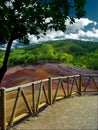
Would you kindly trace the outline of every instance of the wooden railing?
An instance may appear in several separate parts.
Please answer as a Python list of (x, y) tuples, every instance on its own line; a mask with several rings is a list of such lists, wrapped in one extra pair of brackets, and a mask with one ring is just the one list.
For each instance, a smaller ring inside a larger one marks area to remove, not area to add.
[[(96, 92), (96, 89), (98, 93), (98, 74), (88, 75), (90, 74), (82, 74), (81, 79), (82, 77), (81, 81), (81, 85), (83, 89), (81, 91), (82, 93), (89, 92)], [(94, 88), (95, 88), (95, 89), (94, 90)]]
[(54, 103), (58, 100), (71, 97), (75, 95), (79, 95), (80, 96), (84, 93), (90, 92), (92, 93), (96, 92), (98, 95), (98, 75), (93, 75), (89, 74), (91, 75), (77, 75), (58, 77), (54, 77), (46, 79), (33, 82), (22, 85), (19, 86), (6, 89), (7, 88), (0, 88), (0, 125), (3, 130), (5, 130), (8, 128), (12, 126), (19, 121), (25, 118), (25, 117), (32, 116), (36, 114), (39, 114), (37, 113), (46, 106), (48, 105), (52, 105)]

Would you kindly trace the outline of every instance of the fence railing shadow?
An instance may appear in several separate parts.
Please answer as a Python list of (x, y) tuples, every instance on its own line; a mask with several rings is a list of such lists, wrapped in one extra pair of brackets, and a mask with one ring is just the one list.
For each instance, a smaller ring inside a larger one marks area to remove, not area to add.
[(86, 75), (77, 75), (58, 77), (50, 77), (46, 79), (28, 83), (26, 84), (10, 88), (0, 88), (0, 123), (1, 129), (5, 130), (8, 128), (13, 126), (14, 124), (23, 119), (26, 117), (31, 116), (37, 114), (40, 110), (41, 109), (48, 105), (51, 105), (57, 101), (65, 98), (69, 98), (75, 95), (77, 96), (81, 96), (82, 94), (90, 92), (91, 93), (95, 93), (95, 91), (98, 95), (98, 75), (84, 74)]

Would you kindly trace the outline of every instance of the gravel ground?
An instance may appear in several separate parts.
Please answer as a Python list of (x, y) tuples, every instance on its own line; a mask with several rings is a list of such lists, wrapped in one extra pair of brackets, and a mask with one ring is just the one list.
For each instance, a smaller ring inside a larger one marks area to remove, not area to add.
[(75, 97), (74, 97), (70, 99), (65, 99), (58, 102), (57, 102), (51, 106), (48, 106), (45, 110), (38, 114), (38, 116), (32, 118), (32, 117), (29, 118), (25, 121), (17, 125), (10, 129), (13, 130), (48, 130), (98, 130), (98, 95), (93, 96), (89, 96), (85, 95), (87, 96)]

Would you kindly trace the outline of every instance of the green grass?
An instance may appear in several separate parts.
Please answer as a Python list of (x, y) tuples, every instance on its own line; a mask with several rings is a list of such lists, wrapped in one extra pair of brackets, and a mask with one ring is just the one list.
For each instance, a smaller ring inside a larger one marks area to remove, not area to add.
[[(12, 50), (9, 58), (8, 65), (9, 66), (17, 65), (22, 64), (26, 64), (31, 63), (29, 64), (44, 63), (50, 62), (55, 63), (64, 63), (74, 65), (80, 67), (82, 67), (97, 70), (98, 68), (98, 42), (79, 41), (77, 40), (59, 40), (61, 41), (56, 41), (46, 42), (42, 44), (34, 44), (27, 46), (24, 47), (19, 49)], [(5, 52), (3, 51), (1, 51), (0, 54), (0, 67), (2, 64)]]

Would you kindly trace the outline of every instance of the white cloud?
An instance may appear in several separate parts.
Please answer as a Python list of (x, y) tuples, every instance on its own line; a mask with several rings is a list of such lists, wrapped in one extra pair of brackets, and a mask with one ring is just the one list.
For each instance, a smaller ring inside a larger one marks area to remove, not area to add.
[(87, 18), (83, 18), (79, 19), (76, 19), (76, 23), (75, 23), (72, 25), (68, 25), (68, 30), (65, 32), (65, 36), (67, 32), (68, 34), (68, 38), (75, 39), (75, 38), (79, 40), (87, 40), (98, 41), (98, 28), (96, 28), (97, 26), (97, 22), (95, 21), (90, 20)]
[(78, 23), (82, 25), (82, 26), (86, 26), (91, 23), (95, 23), (94, 24), (97, 22), (92, 21), (87, 18), (82, 18), (80, 19), (76, 19), (76, 23)]
[(46, 36), (43, 38), (46, 38), (47, 40), (47, 36), (49, 41), (50, 40), (54, 40), (58, 39), (56, 40), (63, 39), (72, 39), (83, 40), (87, 40), (98, 41), (98, 33), (97, 22), (95, 21), (90, 20), (87, 18), (80, 18), (82, 19), (78, 19), (74, 20), (76, 21), (75, 23), (70, 25), (69, 21), (66, 21), (67, 29), (65, 32), (59, 31), (57, 31), (57, 32), (53, 30), (50, 32), (48, 31)]
[(40, 34), (40, 39), (38, 39), (33, 35), (29, 35), (30, 42), (32, 43), (33, 42), (34, 43), (47, 41), (52, 40), (56, 40), (57, 39), (58, 40), (63, 38), (65, 34), (63, 33), (65, 32), (59, 31), (55, 31), (53, 28), (52, 31), (49, 31), (49, 29), (46, 33), (46, 35)]
[(30, 36), (31, 43), (44, 42), (44, 41), (55, 40), (71, 39), (84, 40), (89, 40), (98, 41), (98, 28), (96, 28), (97, 24), (97, 22), (95, 21), (90, 20), (87, 18), (80, 18), (82, 19), (78, 19), (74, 20), (76, 21), (75, 23), (70, 25), (70, 22), (67, 20), (66, 22), (67, 28), (65, 32), (52, 30), (53, 31), (49, 31), (49, 29), (46, 33), (46, 35), (40, 34), (40, 39), (38, 39), (32, 35), (33, 36)]
[(67, 28), (66, 32), (68, 33), (72, 32), (70, 33), (74, 33), (82, 29), (84, 29), (84, 27), (92, 23), (95, 24), (95, 22), (90, 20), (87, 18), (82, 18), (80, 19), (75, 19), (75, 23), (70, 25), (70, 22), (67, 20), (66, 22)]
[[(96, 21), (93, 21), (87, 18), (80, 18), (82, 19), (78, 19), (74, 20), (76, 21), (75, 23), (70, 25), (70, 22), (68, 20), (66, 21), (67, 29), (65, 32), (59, 31), (55, 31), (53, 28), (52, 31), (49, 31), (49, 29), (46, 33), (46, 35), (40, 34), (40, 39), (38, 39), (33, 35), (29, 35), (30, 42), (32, 43), (36, 43), (52, 40), (57, 40), (72, 39), (83, 40), (88, 41), (86, 40), (97, 41), (98, 43), (98, 26)], [(15, 40), (14, 43), (12, 47), (13, 48), (15, 48), (19, 46), (19, 48), (22, 44), (17, 43), (19, 44), (17, 44)], [(7, 46), (5, 45), (1, 46), (0, 48), (4, 49)], [(48, 22), (50, 19), (45, 20)]]
[(33, 43), (31, 42), (36, 43), (38, 42), (37, 36), (36, 38), (34, 35), (30, 35), (28, 34), (30, 42)]

